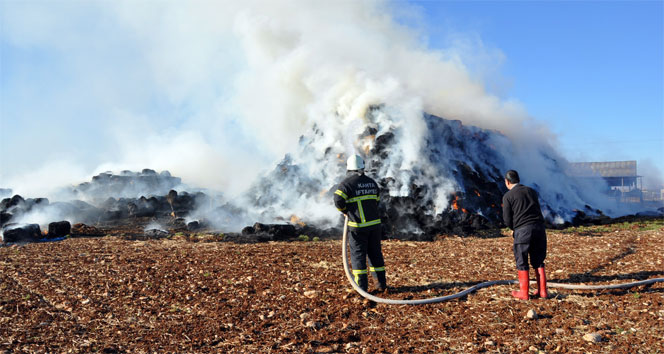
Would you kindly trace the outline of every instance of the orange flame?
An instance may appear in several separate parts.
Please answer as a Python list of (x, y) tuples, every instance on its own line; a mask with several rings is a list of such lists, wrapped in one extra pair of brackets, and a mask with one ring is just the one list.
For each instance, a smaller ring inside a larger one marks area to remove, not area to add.
[(290, 218), (290, 223), (292, 224), (296, 224), (300, 226), (305, 226), (306, 224), (297, 216), (293, 214)]
[(467, 213), (467, 210), (464, 208), (460, 208), (458, 204), (458, 196), (455, 196), (453, 200), (452, 201), (452, 206), (453, 210), (457, 210), (462, 209), (460, 210), (464, 213)]
[(340, 153), (339, 152), (336, 156), (339, 162), (341, 163), (345, 163), (345, 158), (346, 160), (345, 154)]
[(375, 140), (375, 135), (368, 135), (357, 141), (356, 140), (356, 145), (360, 147), (365, 154), (369, 154), (369, 152), (373, 146), (373, 144)]

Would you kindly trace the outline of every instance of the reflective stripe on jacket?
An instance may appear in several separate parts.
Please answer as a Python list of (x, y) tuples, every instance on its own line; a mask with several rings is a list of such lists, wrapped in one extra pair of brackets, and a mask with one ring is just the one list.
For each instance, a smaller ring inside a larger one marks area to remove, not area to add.
[(334, 194), (334, 203), (338, 210), (348, 215), (349, 219), (348, 224), (349, 227), (360, 228), (373, 226), (381, 223), (378, 210), (379, 196), (379, 191), (378, 186), (374, 180), (361, 173), (353, 173), (340, 183)]

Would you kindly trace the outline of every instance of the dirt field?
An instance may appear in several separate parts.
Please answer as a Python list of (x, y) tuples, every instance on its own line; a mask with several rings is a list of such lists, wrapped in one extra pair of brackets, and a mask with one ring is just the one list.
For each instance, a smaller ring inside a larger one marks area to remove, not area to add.
[[(71, 238), (59, 242), (37, 243), (0, 247), (0, 352), (11, 353), (34, 352), (177, 353), (477, 353), (561, 352), (566, 353), (664, 353), (664, 283), (615, 291), (577, 291), (550, 288), (549, 300), (516, 301), (509, 294), (517, 285), (491, 287), (448, 302), (420, 306), (368, 304), (352, 291), (343, 273), (340, 241), (305, 241), (240, 244), (220, 241), (220, 235), (185, 238), (180, 234), (169, 239), (134, 241), (115, 236)], [(487, 238), (442, 236), (434, 242), (383, 241), (391, 298), (424, 298), (451, 294), (483, 281), (516, 278), (509, 236)], [(661, 220), (645, 224), (635, 223), (549, 231), (547, 269), (550, 282), (605, 284), (664, 277), (664, 227)], [(599, 335), (597, 343), (584, 339), (590, 332)], [(525, 318), (531, 308), (539, 315), (537, 319)]]

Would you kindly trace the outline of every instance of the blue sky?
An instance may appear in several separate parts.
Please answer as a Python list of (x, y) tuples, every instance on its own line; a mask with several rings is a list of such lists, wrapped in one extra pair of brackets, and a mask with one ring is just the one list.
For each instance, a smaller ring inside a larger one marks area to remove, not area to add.
[[(560, 151), (571, 161), (606, 161), (637, 160), (638, 173), (650, 178), (664, 171), (664, 58), (663, 53), (664, 35), (664, 2), (660, 1), (410, 1), (422, 10), (424, 39), (431, 48), (447, 48), (456, 34), (479, 41), (482, 51), (502, 53), (502, 61), (495, 63), (494, 71), (484, 76), (488, 88), (501, 97), (518, 99), (535, 119), (546, 122), (559, 139)], [(414, 24), (406, 18), (405, 23)]]

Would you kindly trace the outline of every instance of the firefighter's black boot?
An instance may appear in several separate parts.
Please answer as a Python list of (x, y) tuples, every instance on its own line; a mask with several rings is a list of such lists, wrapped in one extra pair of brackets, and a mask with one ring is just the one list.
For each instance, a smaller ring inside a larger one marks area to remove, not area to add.
[(359, 287), (366, 292), (368, 291), (368, 278), (367, 274), (362, 274), (364, 275), (359, 275), (359, 276), (358, 283), (357, 281)]
[(380, 267), (377, 271), (373, 271), (373, 268), (371, 273), (375, 276), (374, 277), (378, 284), (377, 289), (378, 292), (383, 292), (387, 290), (386, 277), (384, 267)]
[(353, 269), (354, 279), (356, 283), (360, 288), (366, 292), (367, 292), (368, 288), (368, 279), (367, 270), (365, 269), (363, 270), (354, 270)]

